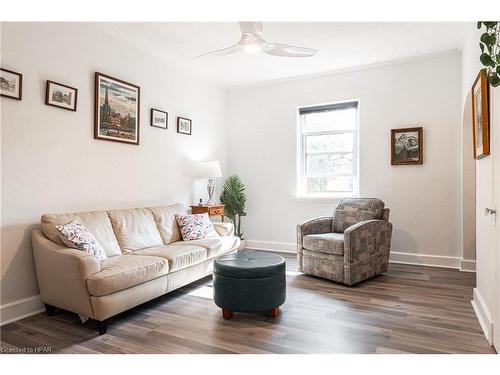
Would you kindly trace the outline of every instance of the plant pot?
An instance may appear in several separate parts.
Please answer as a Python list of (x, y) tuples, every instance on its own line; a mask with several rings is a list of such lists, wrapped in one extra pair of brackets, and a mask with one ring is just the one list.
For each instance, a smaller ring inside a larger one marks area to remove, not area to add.
[(242, 239), (244, 240), (241, 240), (240, 245), (238, 248), (238, 251), (244, 251), (246, 248), (247, 244), (247, 240), (246, 239)]

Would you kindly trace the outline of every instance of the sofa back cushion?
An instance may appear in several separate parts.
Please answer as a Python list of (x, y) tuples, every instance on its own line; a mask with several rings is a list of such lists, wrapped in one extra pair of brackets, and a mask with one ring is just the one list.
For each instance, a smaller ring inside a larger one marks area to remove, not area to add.
[(138, 208), (134, 209), (112, 210), (107, 212), (110, 220), (116, 237), (123, 254), (149, 247), (158, 246), (162, 245), (162, 240), (159, 232), (156, 226), (152, 213), (146, 208)]
[(175, 214), (186, 214), (186, 207), (179, 203), (167, 206), (154, 207), (148, 208), (152, 214), (158, 230), (161, 236), (164, 245), (168, 245), (168, 244), (182, 240), (181, 234), (178, 226), (175, 219)]
[(372, 198), (350, 198), (348, 199), (343, 199), (339, 200), (333, 214), (332, 229), (333, 232), (342, 233), (350, 226), (362, 221), (376, 219), (382, 219), (383, 212), (385, 204), (380, 199)]
[(106, 211), (93, 211), (91, 212), (86, 212), (59, 214), (44, 214), (41, 219), (42, 226), (42, 230), (46, 237), (52, 241), (62, 246), (66, 246), (58, 235), (58, 231), (55, 226), (58, 225), (64, 225), (73, 221), (77, 221), (82, 224), (97, 241), (102, 246), (107, 257), (121, 254), (120, 246), (115, 235), (109, 218)]

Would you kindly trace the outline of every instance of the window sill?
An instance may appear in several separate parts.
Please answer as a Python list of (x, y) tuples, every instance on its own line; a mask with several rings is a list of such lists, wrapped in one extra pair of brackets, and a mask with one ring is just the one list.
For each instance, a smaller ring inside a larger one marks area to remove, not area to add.
[(320, 196), (313, 196), (295, 195), (294, 200), (298, 202), (316, 203), (322, 203), (326, 202), (331, 203), (336, 203), (339, 199), (348, 198), (355, 198), (359, 196), (355, 194), (347, 194), (346, 195), (342, 195)]

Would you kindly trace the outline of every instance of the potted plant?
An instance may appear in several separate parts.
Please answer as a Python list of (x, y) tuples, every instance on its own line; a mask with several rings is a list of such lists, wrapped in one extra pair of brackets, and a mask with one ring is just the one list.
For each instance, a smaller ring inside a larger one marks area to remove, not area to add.
[(225, 205), (225, 216), (229, 218), (233, 224), (235, 229), (235, 235), (239, 237), (241, 240), (240, 250), (245, 249), (247, 240), (243, 239), (243, 234), (241, 230), (241, 217), (246, 216), (245, 207), (246, 199), (245, 186), (237, 175), (234, 174), (226, 178), (220, 198), (220, 202)]

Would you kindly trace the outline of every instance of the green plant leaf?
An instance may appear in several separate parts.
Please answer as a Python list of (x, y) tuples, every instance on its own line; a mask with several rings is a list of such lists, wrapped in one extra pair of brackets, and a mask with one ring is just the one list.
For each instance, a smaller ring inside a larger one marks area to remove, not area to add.
[(491, 44), (489, 39), (490, 37), (489, 33), (486, 32), (481, 35), (480, 40), (482, 43), (487, 44), (485, 45)]
[(500, 65), (497, 65), (496, 70), (497, 74), (500, 74)]
[(482, 54), (484, 51), (484, 44), (480, 42), (479, 44)]
[(489, 75), (488, 79), (490, 83), (493, 87), (496, 87), (500, 85), (500, 76), (494, 72), (493, 72)]
[(499, 65), (500, 63), (500, 55), (499, 53), (496, 57), (496, 60)]
[(495, 64), (495, 63), (490, 56), (486, 53), (482, 53), (480, 56), (480, 60), (483, 65), (488, 66), (494, 66)]
[(482, 21), (482, 23), (487, 27), (485, 28), (490, 29), (497, 26), (498, 22), (496, 21)]
[(482, 23), (483, 22), (479, 21), (477, 23), (477, 29), (480, 29), (482, 25)]

